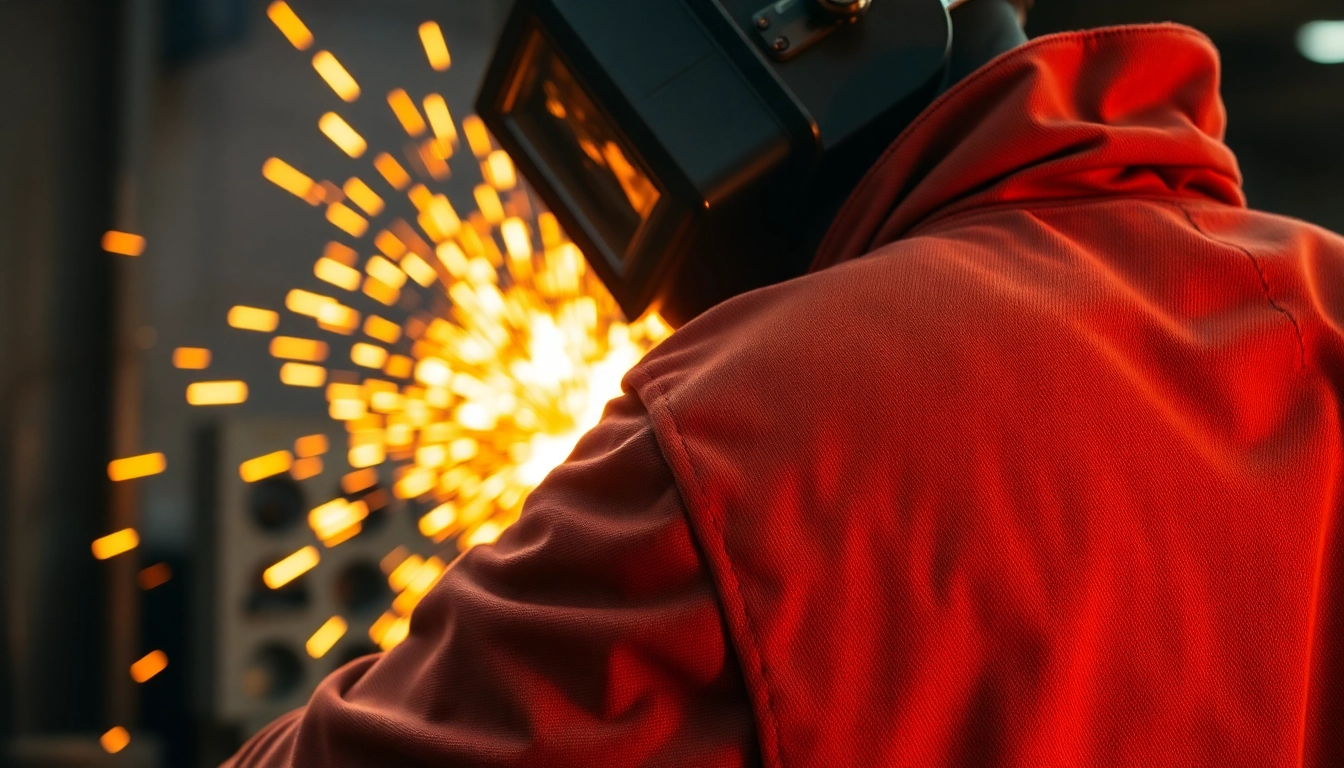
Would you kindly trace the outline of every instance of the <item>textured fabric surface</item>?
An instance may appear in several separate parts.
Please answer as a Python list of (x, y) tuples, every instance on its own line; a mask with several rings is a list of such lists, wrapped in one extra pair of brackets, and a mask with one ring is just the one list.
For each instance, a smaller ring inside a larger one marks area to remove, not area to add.
[(497, 544), (469, 552), (417, 610), (410, 640), (385, 656), (354, 662), (323, 684), (307, 710), (276, 723), (245, 748), (235, 765), (287, 765), (1250, 766), (1344, 766), (1344, 544), (1339, 527), (1344, 239), (1301, 222), (1247, 210), (1224, 131), (1216, 52), (1196, 31), (1162, 24), (1050, 36), (1006, 54), (948, 92), (898, 140), (864, 180), (822, 244), (813, 275), (733, 299), (679, 330), (627, 377), (628, 395), (532, 497), (520, 523)]

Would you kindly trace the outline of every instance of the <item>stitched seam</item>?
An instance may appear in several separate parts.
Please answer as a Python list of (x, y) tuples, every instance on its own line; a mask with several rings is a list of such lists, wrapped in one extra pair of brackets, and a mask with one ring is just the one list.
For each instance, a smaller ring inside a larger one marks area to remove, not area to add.
[(1274, 299), (1267, 277), (1258, 259), (1246, 248), (1211, 235), (1200, 226), (1189, 209), (1183, 205), (1177, 204), (1178, 208), (1182, 211), (1192, 226), (1202, 235), (1211, 241), (1239, 251), (1249, 259), (1259, 278), (1267, 300), (1272, 308), (1287, 318), (1291, 323), (1294, 329), (1299, 348), (1300, 364), (1299, 370), (1304, 370), (1306, 366), (1306, 358), (1305, 345), (1300, 325), (1294, 315)]
[[(917, 128), (940, 112), (943, 106), (958, 94), (980, 80), (998, 72), (1005, 64), (1039, 48), (1058, 43), (1078, 44), (1105, 38), (1147, 34), (1155, 31), (1172, 32), (1208, 42), (1209, 38), (1196, 30), (1172, 24), (1149, 24), (1147, 25), (1125, 26), (1060, 33), (1035, 39), (1005, 53), (991, 65), (983, 67), (957, 83), (926, 108), (885, 150), (850, 196), (851, 201), (883, 176), (875, 171), (885, 164), (890, 156), (900, 150)], [(828, 254), (832, 240), (848, 227), (849, 220), (858, 214), (857, 207), (846, 204), (837, 220), (833, 222), (818, 249), (818, 254)], [(871, 240), (864, 250), (872, 250)]]
[(922, 221), (892, 243), (917, 237), (936, 236), (948, 229), (965, 226), (965, 221), (981, 216), (1018, 211), (1029, 214), (1036, 214), (1082, 207), (1136, 201), (1180, 205), (1173, 202), (1173, 198), (1180, 199), (1184, 196), (1162, 194), (1119, 195), (1102, 194), (1048, 201), (1028, 201), (1006, 202), (972, 208), (943, 215), (936, 215)]
[[(763, 656), (760, 652), (756, 626), (741, 590), (740, 581), (728, 552), (723, 520), (718, 516), (710, 514), (724, 559), (734, 596), (741, 607), (748, 637), (744, 638), (749, 644), (751, 660), (760, 671), (765, 723), (768, 733), (762, 735), (771, 742), (779, 766), (784, 764), (778, 730), (778, 717), (775, 713), (769, 678)], [(653, 402), (667, 418), (671, 433), (680, 452), (691, 470), (696, 492), (702, 499), (705, 495), (704, 486), (697, 465), (692, 460), (684, 442), (668, 399), (659, 383), (641, 370), (638, 377), (656, 394)]]

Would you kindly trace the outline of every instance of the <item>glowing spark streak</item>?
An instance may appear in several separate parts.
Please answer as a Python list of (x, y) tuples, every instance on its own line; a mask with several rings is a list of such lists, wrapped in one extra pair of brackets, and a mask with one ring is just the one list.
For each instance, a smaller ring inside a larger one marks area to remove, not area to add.
[(347, 458), (349, 464), (353, 467), (363, 468), (372, 467), (382, 463), (385, 459), (385, 448), (379, 444), (368, 444), (354, 447), (349, 450)]
[(342, 477), (341, 486), (344, 493), (352, 494), (372, 488), (378, 481), (378, 475), (376, 470), (370, 468), (359, 470), (349, 473)]
[(283, 336), (277, 336), (272, 339), (270, 345), (270, 354), (277, 358), (310, 362), (322, 362), (327, 358), (329, 349), (327, 343), (315, 340)]
[(278, 325), (279, 319), (278, 313), (268, 310), (240, 305), (232, 307), (228, 314), (227, 321), (230, 326), (237, 329), (256, 331), (266, 333), (273, 332)]
[(448, 385), (452, 378), (452, 372), (447, 363), (436, 358), (424, 358), (416, 365), (415, 376), (417, 381), (428, 386), (435, 386), (440, 387)]
[(327, 208), (326, 218), (333, 224), (355, 238), (361, 237), (366, 233), (368, 226), (367, 220), (359, 214), (342, 203), (334, 203)]
[(155, 650), (133, 663), (130, 667), (130, 676), (136, 683), (144, 683), (168, 667), (168, 658), (163, 651)]
[(381, 153), (374, 159), (374, 166), (391, 187), (399, 191), (405, 189), (411, 182), (411, 178), (408, 172), (390, 155), (386, 153)]
[(128, 528), (105, 536), (95, 540), (91, 546), (94, 557), (99, 560), (106, 560), (134, 549), (139, 545), (139, 534), (133, 529)]
[(108, 474), (110, 479), (115, 482), (123, 481), (155, 475), (164, 472), (166, 468), (166, 458), (162, 452), (143, 455), (114, 460), (108, 465)]
[(174, 349), (173, 358), (173, 364), (175, 368), (189, 370), (203, 370), (209, 367), (211, 356), (210, 350), (202, 348), (181, 347)]
[(99, 741), (102, 748), (109, 754), (115, 754), (123, 750), (130, 743), (131, 738), (127, 730), (121, 726), (116, 726), (109, 730), (100, 737)]
[(305, 480), (320, 475), (323, 471), (324, 466), (321, 457), (310, 457), (296, 460), (290, 473), (294, 480)]
[(305, 648), (308, 654), (313, 658), (321, 658), (346, 634), (348, 627), (347, 623), (341, 616), (332, 616), (306, 641)]
[(363, 331), (366, 335), (388, 344), (395, 344), (401, 337), (401, 328), (397, 324), (376, 315), (369, 315), (365, 320)]
[(483, 159), (490, 153), (492, 145), (489, 134), (483, 121), (477, 115), (470, 115), (463, 120), (463, 130), (473, 154), (479, 159)]
[(351, 361), (363, 367), (381, 369), (385, 363), (388, 354), (386, 350), (377, 346), (361, 342), (354, 345), (351, 350)]
[(304, 547), (280, 561), (269, 567), (263, 573), (263, 580), (266, 586), (271, 589), (278, 589), (289, 583), (317, 565), (320, 560), (320, 554), (314, 546), (309, 545)]
[(371, 276), (364, 281), (363, 290), (364, 294), (389, 307), (395, 305), (400, 296), (400, 289), (388, 285)]
[(442, 535), (446, 536), (457, 519), (456, 508), (450, 503), (444, 503), (421, 517), (418, 523), (418, 528), (421, 534), (428, 538), (437, 540)]
[(133, 257), (137, 257), (143, 254), (146, 244), (145, 238), (137, 235), (118, 231), (109, 231), (104, 234), (101, 243), (102, 247), (106, 252)]
[(510, 258), (517, 260), (531, 259), (532, 253), (532, 242), (525, 223), (521, 219), (511, 218), (504, 221), (501, 226), (501, 234), (504, 240)]
[(440, 94), (429, 94), (423, 101), (426, 116), (437, 139), (449, 147), (458, 142), (458, 135), (446, 102)]
[(478, 206), (486, 221), (493, 225), (497, 225), (504, 220), (505, 214), (501, 201), (497, 192), (493, 187), (487, 184), (475, 186), (474, 196)]
[(216, 381), (214, 382), (199, 382), (189, 385), (186, 392), (186, 398), (189, 404), (198, 406), (239, 404), (245, 402), (248, 396), (248, 389), (246, 383), (239, 381)]
[(239, 466), (239, 473), (242, 480), (250, 483), (286, 472), (291, 468), (293, 460), (292, 454), (288, 450), (275, 452), (245, 461)]
[(262, 170), (263, 177), (288, 192), (314, 205), (321, 201), (317, 194), (321, 190), (312, 179), (280, 159), (272, 157), (265, 161)]
[(326, 369), (320, 366), (293, 362), (283, 364), (279, 374), (282, 383), (290, 386), (316, 388), (326, 383)]
[(328, 452), (329, 448), (329, 441), (326, 435), (320, 434), (316, 434), (299, 438), (295, 442), (295, 447), (294, 451), (296, 455), (302, 458), (308, 458), (322, 455)]
[(383, 229), (374, 239), (375, 246), (389, 259), (397, 259), (407, 252), (407, 247), (402, 241), (389, 231)]
[(137, 577), (138, 586), (145, 591), (151, 590), (169, 581), (172, 575), (171, 568), (165, 563), (160, 563), (146, 567), (139, 571)]
[(451, 58), (441, 28), (436, 22), (429, 21), (420, 25), (419, 33), (431, 67), (437, 71), (445, 71), (451, 66)]
[(331, 53), (327, 51), (320, 51), (313, 57), (313, 66), (320, 75), (340, 98), (347, 102), (354, 102), (359, 96), (361, 91), (356, 81)]
[(372, 256), (365, 266), (366, 273), (391, 287), (400, 289), (405, 283), (408, 276), (396, 266), (381, 256)]
[(289, 6), (282, 0), (276, 0), (267, 8), (267, 15), (281, 32), (295, 48), (301, 51), (308, 49), (314, 41), (313, 35), (307, 27)]
[(516, 187), (516, 175), (512, 161), (504, 150), (495, 150), (489, 154), (485, 163), (486, 179), (496, 188), (502, 190), (508, 190)]
[(345, 290), (350, 291), (358, 289), (362, 278), (360, 273), (357, 269), (324, 256), (314, 264), (314, 275), (322, 280)]
[(347, 197), (371, 217), (375, 217), (382, 213), (385, 207), (384, 200), (371, 189), (367, 184), (357, 177), (351, 177), (342, 188)]
[(426, 131), (426, 124), (415, 105), (405, 90), (401, 89), (395, 89), (389, 93), (387, 100), (394, 113), (404, 129), (412, 137), (418, 137)]
[(435, 140), (431, 139), (421, 143), (418, 148), (420, 158), (426, 169), (435, 181), (444, 181), (451, 177), (450, 169), (446, 161), (451, 155), (451, 148)]
[(301, 289), (293, 289), (287, 293), (285, 302), (286, 308), (297, 314), (316, 318), (320, 316), (323, 308), (328, 305), (336, 303), (334, 299), (330, 297), (305, 291)]
[(538, 217), (538, 225), (543, 246), (547, 250), (556, 248), (562, 244), (562, 233), (557, 219), (552, 212), (542, 212)]
[(367, 142), (352, 126), (337, 114), (328, 112), (321, 117), (318, 124), (321, 131), (327, 137), (351, 158), (360, 158), (367, 149)]
[(323, 252), (323, 258), (333, 261), (344, 266), (352, 267), (358, 262), (358, 255), (352, 248), (336, 242), (329, 242)]
[(419, 285), (426, 288), (432, 285), (438, 276), (434, 269), (417, 254), (409, 253), (401, 260), (401, 268), (407, 274)]

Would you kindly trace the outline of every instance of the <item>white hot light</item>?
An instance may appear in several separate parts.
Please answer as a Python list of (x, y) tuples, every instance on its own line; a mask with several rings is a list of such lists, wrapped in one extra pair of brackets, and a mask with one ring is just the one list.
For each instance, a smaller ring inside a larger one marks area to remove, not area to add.
[(1314, 62), (1325, 64), (1337, 64), (1344, 63), (1344, 21), (1314, 21), (1305, 25), (1299, 30), (1297, 41), (1299, 50), (1303, 56)]

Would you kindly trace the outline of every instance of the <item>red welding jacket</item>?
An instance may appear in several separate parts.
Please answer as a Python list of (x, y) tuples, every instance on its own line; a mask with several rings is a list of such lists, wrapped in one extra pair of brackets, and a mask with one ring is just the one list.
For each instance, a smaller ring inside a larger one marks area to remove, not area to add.
[(1224, 145), (1216, 51), (1198, 32), (1168, 24), (1043, 37), (998, 59), (941, 97), (882, 157), (833, 226), (813, 275), (733, 299), (681, 329), (627, 377), (627, 394), (531, 499), (521, 522), (496, 545), (468, 553), (417, 610), (410, 638), (391, 653), (354, 662), (322, 684), (307, 709), (282, 720), (245, 747), (235, 765), (742, 766), (1336, 766), (1344, 764), (1344, 543), (1340, 529), (1341, 385), (1344, 381), (1344, 239), (1304, 223), (1246, 209), (1234, 157)]

